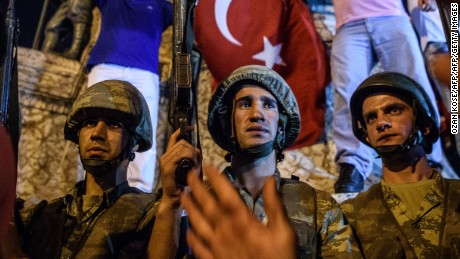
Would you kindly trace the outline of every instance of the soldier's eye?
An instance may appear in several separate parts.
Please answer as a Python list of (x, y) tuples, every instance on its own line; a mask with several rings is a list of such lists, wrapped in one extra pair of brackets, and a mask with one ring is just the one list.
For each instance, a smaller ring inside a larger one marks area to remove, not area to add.
[(82, 124), (83, 127), (94, 127), (96, 126), (98, 121), (94, 119), (89, 119), (85, 120)]
[(386, 108), (385, 111), (388, 114), (399, 114), (404, 110), (404, 106), (397, 104), (393, 104), (395, 105), (391, 105)]
[(269, 108), (277, 108), (277, 105), (275, 101), (267, 101), (266, 103), (265, 101), (264, 107)]
[(370, 114), (366, 116), (365, 119), (366, 124), (368, 125), (372, 123), (376, 120), (376, 115), (374, 114)]
[(115, 128), (121, 128), (124, 126), (121, 123), (113, 120), (106, 120), (105, 122), (108, 127)]
[(246, 108), (251, 106), (251, 103), (247, 100), (241, 100), (237, 102), (237, 107)]

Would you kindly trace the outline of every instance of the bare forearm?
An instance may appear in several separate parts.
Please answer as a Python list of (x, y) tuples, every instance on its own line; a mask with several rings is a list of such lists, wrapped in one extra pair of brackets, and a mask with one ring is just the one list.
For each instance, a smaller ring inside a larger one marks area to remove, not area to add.
[(166, 201), (162, 201), (159, 206), (158, 213), (156, 217), (153, 230), (150, 239), (148, 249), (148, 258), (174, 258), (178, 247), (179, 242), (180, 220), (182, 210), (179, 205), (175, 202)]

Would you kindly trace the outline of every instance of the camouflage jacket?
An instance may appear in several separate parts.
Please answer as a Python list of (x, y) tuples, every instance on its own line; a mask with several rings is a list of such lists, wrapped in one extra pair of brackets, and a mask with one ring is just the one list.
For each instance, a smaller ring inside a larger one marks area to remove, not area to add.
[(43, 201), (36, 206), (23, 210), (21, 214), (25, 228), (22, 237), (24, 241), (24, 249), (31, 258), (140, 258), (144, 257), (153, 224), (154, 206), (157, 199), (155, 195), (143, 193), (137, 189), (129, 186), (126, 182), (104, 192), (103, 197), (86, 213), (82, 213), (82, 192), (85, 182), (79, 182), (77, 187), (66, 195), (49, 203)]
[(421, 203), (420, 212), (415, 220), (409, 219), (407, 208), (390, 188), (380, 183), (373, 186), (367, 191), (359, 194), (354, 199), (348, 200), (341, 204), (342, 209), (354, 232), (358, 243), (365, 258), (447, 258), (460, 258), (460, 181), (444, 179), (438, 176), (435, 180), (433, 185)]
[[(359, 251), (352, 237), (351, 228), (345, 224), (343, 215), (338, 205), (329, 193), (317, 190), (305, 183), (295, 180), (281, 178), (277, 170), (274, 175), (277, 179), (279, 190), (289, 218), (298, 236), (299, 246), (299, 258), (320, 258), (324, 257), (339, 258), (361, 258)], [(240, 194), (243, 200), (258, 218), (262, 221), (266, 220), (262, 194), (253, 199), (251, 195), (246, 188), (237, 186), (230, 167), (227, 167), (224, 172)]]

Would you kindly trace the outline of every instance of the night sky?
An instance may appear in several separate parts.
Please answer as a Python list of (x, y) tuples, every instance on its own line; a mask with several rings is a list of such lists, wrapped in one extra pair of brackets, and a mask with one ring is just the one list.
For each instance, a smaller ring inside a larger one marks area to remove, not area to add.
[[(14, 0), (16, 7), (16, 15), (19, 20), (20, 35), (19, 36), (19, 46), (32, 48), (32, 46), (35, 34), (44, 2), (44, 0)], [(50, 0), (46, 18), (44, 25), (51, 16), (56, 9), (56, 3), (60, 1), (52, 1)], [(0, 0), (3, 1), (11, 1), (9, 0)]]

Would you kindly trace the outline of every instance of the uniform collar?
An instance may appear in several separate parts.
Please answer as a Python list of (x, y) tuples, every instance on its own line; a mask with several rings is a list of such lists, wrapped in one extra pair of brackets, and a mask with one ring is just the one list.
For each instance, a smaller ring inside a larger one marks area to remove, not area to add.
[[(85, 182), (84, 180), (77, 183), (73, 189), (67, 193), (64, 197), (64, 203), (67, 207), (70, 214), (76, 214), (70, 211), (77, 211), (77, 207), (82, 207), (81, 200), (85, 192)], [(127, 181), (126, 181), (116, 186), (111, 188), (104, 191), (102, 195), (102, 203), (105, 204), (105, 207), (109, 207), (122, 195), (127, 192), (130, 188)]]
[[(223, 173), (228, 179), (236, 189), (241, 189), (245, 187), (240, 186), (235, 176), (235, 173), (233, 169), (229, 166), (224, 169)], [(279, 190), (281, 178), (278, 168), (276, 168), (273, 174), (273, 175), (275, 178), (277, 186), (278, 191)]]
[[(441, 201), (442, 201), (442, 197), (444, 196), (444, 180), (439, 172), (435, 169), (433, 169), (434, 174), (433, 178), (427, 179), (428, 180), (433, 179), (435, 180), (433, 184), (427, 194), (426, 199), (431, 203), (436, 204)], [(382, 190), (385, 200), (391, 199), (394, 198), (399, 198), (389, 185), (385, 184), (385, 183), (382, 179)]]

